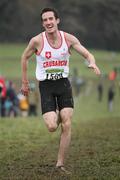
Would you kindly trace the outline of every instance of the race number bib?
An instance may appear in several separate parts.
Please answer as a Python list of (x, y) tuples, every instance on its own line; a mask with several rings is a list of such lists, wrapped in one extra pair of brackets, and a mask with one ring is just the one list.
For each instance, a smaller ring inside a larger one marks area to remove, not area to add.
[(63, 78), (63, 74), (61, 73), (47, 73), (46, 75), (46, 79), (51, 80), (55, 80)]
[(46, 79), (51, 80), (55, 80), (63, 78), (64, 69), (56, 68), (52, 69), (47, 69), (46, 72)]

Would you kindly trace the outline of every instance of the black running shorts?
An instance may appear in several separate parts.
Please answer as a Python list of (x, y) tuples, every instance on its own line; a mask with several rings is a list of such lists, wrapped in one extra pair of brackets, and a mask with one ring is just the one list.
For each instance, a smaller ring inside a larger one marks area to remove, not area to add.
[(53, 80), (48, 80), (40, 81), (39, 83), (39, 87), (41, 98), (41, 102), (42, 114), (52, 111), (56, 111), (57, 108), (60, 112), (60, 110), (66, 107), (70, 107), (73, 108), (74, 106), (73, 98), (72, 93), (72, 88), (70, 83), (68, 79), (69, 78), (61, 78), (63, 79)]

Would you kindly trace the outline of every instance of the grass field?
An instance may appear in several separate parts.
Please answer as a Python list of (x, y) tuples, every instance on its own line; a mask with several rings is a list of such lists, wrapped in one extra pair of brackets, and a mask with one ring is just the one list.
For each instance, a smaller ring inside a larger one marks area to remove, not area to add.
[(3, 180), (20, 180), (18, 179), (27, 180), (69, 180), (87, 180), (99, 179), (112, 180), (119, 180), (120, 174), (120, 143), (119, 139), (120, 135), (120, 113), (119, 109), (120, 105), (120, 102), (118, 102), (119, 94), (117, 93), (114, 104), (114, 108), (113, 112), (108, 112), (107, 105), (107, 101), (104, 93), (104, 98), (101, 103), (97, 101), (97, 92), (94, 91), (92, 96), (84, 96), (84, 92), (78, 97), (80, 98), (75, 98), (75, 107), (73, 119), (72, 124), (72, 139), (68, 156), (65, 164), (67, 168), (71, 171), (71, 175), (62, 174), (59, 172), (54, 171), (54, 168), (56, 161), (60, 131), (60, 127), (56, 133), (48, 133), (41, 116), (34, 118), (21, 118), (19, 117), (15, 119), (6, 118), (0, 120), (0, 179)]
[[(107, 91), (109, 84), (106, 78), (103, 80), (104, 90), (103, 98), (102, 102), (98, 102), (97, 85), (100, 79), (94, 75), (91, 71), (87, 69), (82, 58), (75, 53), (73, 53), (71, 60), (71, 72), (74, 67), (78, 67), (79, 75), (86, 79), (88, 83), (81, 91), (80, 95), (78, 97), (74, 97), (75, 107), (72, 124), (72, 139), (68, 156), (65, 165), (71, 171), (71, 175), (62, 174), (54, 170), (54, 166), (55, 166), (59, 142), (60, 127), (56, 133), (49, 134), (45, 126), (41, 115), (35, 118), (24, 118), (20, 117), (16, 118), (6, 118), (0, 119), (0, 180), (119, 180), (120, 178), (120, 108), (120, 95), (118, 87), (118, 81), (115, 82), (116, 84), (114, 104), (112, 113), (108, 111), (107, 102)], [(20, 69), (20, 57), (25, 45), (8, 45), (0, 45), (0, 73), (8, 79), (17, 80), (16, 82), (19, 84), (21, 74)], [(111, 69), (116, 66), (120, 66), (120, 53), (113, 53), (105, 51), (99, 51), (91, 50), (95, 56), (99, 66), (103, 74), (108, 74)], [(30, 79), (34, 77), (35, 65), (33, 57), (29, 67), (29, 75)]]
[[(2, 119), (0, 122), (0, 179), (3, 180), (15, 180), (20, 179), (25, 180), (27, 179), (32, 180), (36, 179), (45, 180), (58, 180), (69, 179), (73, 180), (90, 179), (88, 180), (99, 179), (112, 180), (114, 179), (119, 180), (120, 174), (120, 143), (119, 139), (120, 135), (120, 116), (116, 116), (114, 112), (111, 117), (110, 113), (106, 113), (106, 118), (103, 114), (97, 113), (98, 109), (94, 107), (94, 112), (92, 116), (90, 111), (93, 111), (93, 107), (86, 110), (83, 106), (80, 110), (76, 108), (73, 120), (72, 127), (72, 140), (68, 156), (66, 162), (66, 167), (70, 170), (72, 174), (70, 176), (54, 171), (54, 167), (56, 162), (60, 130), (52, 134), (48, 133), (43, 122), (41, 117), (37, 118), (30, 118), (24, 119), (20, 118), (14, 119)], [(78, 107), (78, 102), (76, 102), (76, 107)]]

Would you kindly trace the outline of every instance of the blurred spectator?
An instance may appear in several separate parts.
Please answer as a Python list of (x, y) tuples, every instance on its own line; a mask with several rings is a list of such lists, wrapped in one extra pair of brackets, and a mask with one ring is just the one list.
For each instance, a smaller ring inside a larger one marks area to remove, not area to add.
[(98, 85), (97, 89), (98, 91), (98, 101), (101, 102), (102, 101), (103, 93), (103, 84), (100, 82)]
[(2, 93), (3, 85), (0, 81), (0, 118), (2, 115)]
[(29, 105), (29, 116), (37, 116), (37, 110), (38, 98), (38, 94), (36, 90), (35, 83), (30, 83), (30, 88), (31, 92), (30, 92), (28, 97)]
[(80, 93), (80, 89), (83, 84), (84, 86), (84, 80), (78, 76), (78, 72), (77, 68), (74, 68), (73, 70), (72, 83), (71, 81), (75, 95), (76, 96), (78, 96)]
[(13, 110), (12, 112), (13, 107), (12, 109), (13, 105), (13, 104), (9, 97), (6, 97), (5, 104), (4, 103), (5, 111), (5, 116), (12, 116), (13, 114), (12, 115)]
[(18, 106), (19, 104), (17, 96), (15, 89), (14, 84), (12, 81), (8, 81), (7, 84), (7, 88), (6, 99), (5, 104), (6, 116), (17, 116), (18, 114)]
[(28, 98), (20, 93), (19, 95), (18, 93), (19, 105), (20, 111), (22, 116), (25, 117), (29, 116), (28, 115), (29, 106), (28, 99)]
[(6, 87), (4, 78), (0, 76), (0, 116), (3, 117), (5, 116), (5, 109), (4, 105), (6, 96)]
[(110, 81), (114, 81), (116, 79), (117, 75), (117, 68), (114, 68), (109, 74), (109, 79)]
[(110, 86), (108, 90), (108, 107), (109, 111), (112, 111), (113, 109), (113, 102), (115, 94), (114, 90), (114, 86)]
[(118, 86), (119, 94), (120, 96), (120, 81), (118, 81)]

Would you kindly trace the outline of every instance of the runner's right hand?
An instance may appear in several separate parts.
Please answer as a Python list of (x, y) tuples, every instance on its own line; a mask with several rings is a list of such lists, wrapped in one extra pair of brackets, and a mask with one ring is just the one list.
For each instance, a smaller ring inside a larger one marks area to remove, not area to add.
[(30, 91), (29, 82), (22, 82), (22, 86), (20, 92), (21, 90), (21, 92), (24, 96), (28, 96), (28, 95)]

